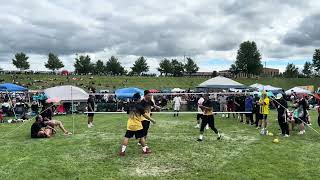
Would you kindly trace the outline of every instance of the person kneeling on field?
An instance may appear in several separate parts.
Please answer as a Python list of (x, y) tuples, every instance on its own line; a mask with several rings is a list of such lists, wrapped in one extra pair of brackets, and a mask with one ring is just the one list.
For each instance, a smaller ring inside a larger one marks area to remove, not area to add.
[(155, 124), (155, 121), (149, 116), (145, 113), (145, 109), (144, 108), (141, 104), (141, 96), (139, 93), (135, 93), (133, 97), (133, 103), (130, 103), (129, 107), (127, 113), (128, 111), (129, 116), (127, 124), (127, 130), (122, 143), (119, 155), (121, 156), (125, 156), (126, 147), (127, 147), (129, 139), (135, 136), (136, 140), (137, 138), (141, 144), (143, 153), (145, 154), (149, 154), (151, 152), (149, 148), (145, 143), (145, 139), (143, 135), (143, 127), (141, 122), (143, 118), (143, 117), (149, 120), (153, 123)]

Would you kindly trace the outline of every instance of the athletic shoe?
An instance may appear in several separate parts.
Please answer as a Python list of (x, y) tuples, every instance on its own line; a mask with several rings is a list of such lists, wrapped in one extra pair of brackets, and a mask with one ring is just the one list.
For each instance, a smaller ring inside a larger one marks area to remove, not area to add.
[(303, 131), (299, 131), (298, 135), (302, 135), (306, 132)]
[(256, 129), (260, 129), (262, 127), (257, 126), (259, 127), (256, 127)]
[(287, 134), (286, 134), (282, 137), (286, 137), (286, 138), (291, 136)]
[(88, 124), (88, 128), (92, 128), (92, 125), (90, 124)]
[(206, 127), (207, 131), (209, 128), (208, 124)]
[(72, 133), (71, 132), (68, 132), (64, 133), (64, 135), (72, 135)]
[(194, 127), (196, 128), (200, 128), (200, 125), (198, 124)]
[(217, 140), (221, 140), (222, 139), (222, 135), (220, 133), (217, 138)]
[(222, 113), (222, 117), (225, 117), (224, 113), (223, 115)]
[(198, 142), (202, 142), (203, 140), (199, 138), (200, 139), (197, 139)]
[(120, 151), (119, 154), (119, 156), (125, 156), (125, 152)]
[(141, 143), (138, 142), (137, 145), (140, 146), (141, 146)]
[(146, 155), (151, 153), (151, 150), (148, 148), (146, 148), (146, 151), (142, 151), (144, 152), (142, 153)]
[(93, 123), (91, 123), (91, 127), (94, 127)]

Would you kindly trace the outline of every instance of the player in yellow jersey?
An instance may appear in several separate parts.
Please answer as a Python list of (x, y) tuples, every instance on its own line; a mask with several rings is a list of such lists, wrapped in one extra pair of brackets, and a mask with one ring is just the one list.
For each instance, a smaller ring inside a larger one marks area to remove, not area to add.
[(263, 91), (262, 94), (262, 96), (260, 100), (259, 99), (260, 111), (261, 116), (262, 114), (262, 119), (259, 124), (261, 125), (262, 129), (260, 133), (266, 135), (268, 134), (267, 127), (267, 120), (269, 112), (269, 108), (270, 100), (267, 95), (267, 92)]
[(149, 120), (153, 123), (155, 123), (155, 122), (151, 117), (146, 114), (144, 109), (142, 105), (141, 104), (141, 97), (139, 93), (135, 93), (133, 97), (133, 102), (129, 104), (128, 112), (129, 116), (127, 124), (127, 130), (122, 143), (121, 148), (119, 155), (121, 156), (125, 156), (126, 147), (127, 147), (129, 139), (133, 137), (133, 136), (140, 141), (142, 148), (142, 150), (144, 154), (148, 154), (151, 152), (149, 148), (145, 145), (145, 141), (143, 133), (143, 127), (141, 122), (143, 118), (141, 117), (143, 117)]

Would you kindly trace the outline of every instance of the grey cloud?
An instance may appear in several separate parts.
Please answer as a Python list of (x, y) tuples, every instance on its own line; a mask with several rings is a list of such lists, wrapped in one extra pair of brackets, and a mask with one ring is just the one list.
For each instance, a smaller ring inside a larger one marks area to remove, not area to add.
[(290, 45), (294, 45), (299, 47), (308, 46), (320, 46), (320, 30), (319, 32), (320, 27), (320, 23), (319, 18), (320, 20), (320, 14), (315, 14), (305, 18), (299, 25), (296, 29), (290, 30), (287, 32), (282, 40), (285, 44)]
[[(295, 0), (284, 1), (278, 0), (255, 1), (249, 0), (240, 1), (236, 0), (219, 0), (213, 1), (209, 0), (189, 1), (182, 0), (170, 1), (143, 0), (131, 1), (124, 0), (110, 1), (97, 0), (87, 1), (69, 1), (61, 0), (53, 1), (45, 0), (41, 1), (35, 0), (23, 1), (19, 0), (5, 1), (0, 7), (0, 24), (6, 26), (0, 26), (0, 54), (12, 54), (22, 51), (27, 53), (44, 55), (51, 51), (65, 57), (69, 57), (77, 53), (98, 53), (106, 49), (113, 49), (116, 55), (127, 58), (131, 55), (136, 56), (144, 56), (156, 58), (182, 56), (186, 53), (190, 56), (201, 56), (209, 52), (219, 51), (234, 52), (243, 40), (254, 40), (259, 44), (266, 46), (265, 54), (274, 57), (286, 57), (303, 52), (299, 50), (290, 52), (279, 45), (273, 47), (264, 41), (269, 36), (280, 39), (281, 34), (270, 32), (266, 35), (261, 32), (267, 27), (279, 28), (272, 22), (285, 14), (306, 11), (311, 3)], [(283, 42), (287, 44), (318, 46), (319, 34), (316, 29), (319, 29), (319, 22), (315, 21), (316, 17), (307, 19), (302, 23), (300, 27), (286, 34)], [(310, 20), (314, 21), (315, 30), (311, 25)], [(126, 60), (122, 60), (127, 64)]]

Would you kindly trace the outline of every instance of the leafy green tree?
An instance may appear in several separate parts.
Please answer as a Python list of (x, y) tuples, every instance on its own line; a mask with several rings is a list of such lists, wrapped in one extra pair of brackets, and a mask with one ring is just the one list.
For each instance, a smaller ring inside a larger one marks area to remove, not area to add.
[(184, 65), (183, 63), (178, 61), (179, 60), (173, 59), (171, 61), (172, 72), (173, 76), (177, 77), (178, 76), (183, 76), (184, 70)]
[(92, 72), (93, 68), (93, 63), (92, 65), (90, 56), (84, 56), (82, 55), (80, 56), (75, 59), (76, 61), (74, 65), (75, 69), (75, 72), (78, 74), (88, 74)]
[(28, 61), (29, 57), (25, 54), (23, 52), (15, 54), (15, 59), (12, 59), (12, 60), (13, 65), (17, 66), (15, 67), (21, 70), (26, 70), (30, 68), (30, 65)]
[(313, 66), (317, 74), (319, 74), (320, 72), (319, 73), (320, 69), (320, 49), (315, 49), (315, 51), (313, 55)]
[(142, 56), (138, 58), (135, 62), (133, 66), (134, 67), (131, 67), (133, 73), (140, 75), (142, 74), (140, 73), (147, 72), (149, 71), (149, 67), (147, 63), (145, 58)]
[(156, 69), (160, 72), (161, 76), (162, 76), (164, 73), (166, 77), (167, 75), (172, 73), (172, 65), (170, 61), (171, 60), (169, 60), (165, 58), (166, 59), (161, 60), (160, 65), (159, 63), (159, 68)]
[(199, 69), (198, 65), (192, 60), (194, 59), (188, 58), (187, 57), (187, 62), (184, 66), (186, 74), (187, 73), (190, 75), (193, 73), (197, 72)]
[(312, 64), (309, 62), (305, 62), (304, 67), (302, 71), (302, 72), (306, 77), (310, 77), (312, 73)]
[(121, 64), (116, 57), (112, 56), (111, 57), (107, 62), (106, 65), (106, 72), (111, 74), (114, 75), (122, 75), (126, 74), (126, 72), (124, 68)]
[(286, 68), (285, 72), (283, 73), (284, 77), (289, 78), (295, 78), (299, 76), (299, 72), (297, 67), (292, 63), (289, 63)]
[(246, 41), (240, 44), (240, 46), (239, 51), (238, 49), (235, 65), (238, 70), (245, 73), (249, 76), (252, 74), (254, 75), (258, 75), (262, 72), (263, 68), (263, 66), (261, 63), (261, 55), (258, 49), (257, 48), (256, 44), (254, 41), (250, 42), (251, 41)]
[(105, 73), (106, 69), (106, 67), (104, 65), (103, 61), (99, 60), (96, 62), (94, 69), (96, 69), (94, 71), (96, 72), (93, 74), (99, 74), (100, 75)]
[(59, 56), (54, 55), (53, 53), (49, 53), (48, 58), (48, 60), (46, 64), (45, 65), (46, 68), (51, 70), (53, 71), (63, 68), (64, 66), (62, 62), (58, 57)]
[(233, 75), (237, 75), (240, 71), (235, 64), (232, 64), (229, 70), (230, 70), (230, 71)]

